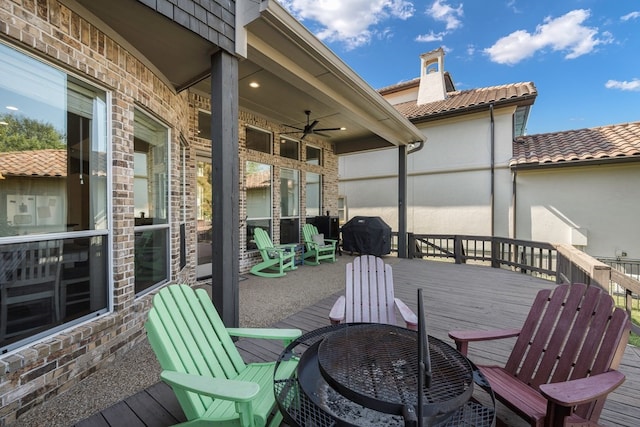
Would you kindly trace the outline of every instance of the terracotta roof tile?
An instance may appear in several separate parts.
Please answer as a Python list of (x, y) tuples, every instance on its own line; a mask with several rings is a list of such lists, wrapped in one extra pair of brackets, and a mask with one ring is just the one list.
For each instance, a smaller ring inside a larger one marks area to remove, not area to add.
[(543, 134), (530, 135), (519, 138), (517, 142), (513, 142), (513, 157), (511, 161), (511, 166), (525, 165), (530, 166), (538, 166), (571, 162), (585, 162), (597, 160), (638, 158), (640, 161), (640, 122), (629, 123)]
[(67, 177), (67, 149), (43, 149), (45, 150), (0, 152), (0, 173), (5, 177), (14, 176), (51, 177)]
[(406, 117), (411, 120), (452, 113), (463, 112), (476, 107), (490, 104), (491, 103), (516, 102), (530, 99), (533, 100), (537, 95), (537, 90), (533, 82), (520, 82), (511, 84), (460, 91), (450, 92), (445, 100), (418, 105), (415, 101), (406, 102), (395, 105), (395, 108)]

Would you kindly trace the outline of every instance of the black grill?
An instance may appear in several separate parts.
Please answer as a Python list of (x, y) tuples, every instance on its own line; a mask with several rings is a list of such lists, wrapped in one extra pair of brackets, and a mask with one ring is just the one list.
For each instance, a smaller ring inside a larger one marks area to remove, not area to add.
[(341, 227), (343, 250), (364, 255), (370, 255), (381, 256), (391, 253), (391, 227), (384, 222), (380, 217), (355, 216)]

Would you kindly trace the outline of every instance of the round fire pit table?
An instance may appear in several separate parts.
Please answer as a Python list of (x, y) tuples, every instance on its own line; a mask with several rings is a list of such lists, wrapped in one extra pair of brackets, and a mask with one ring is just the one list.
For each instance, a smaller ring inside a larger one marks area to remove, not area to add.
[[(305, 334), (289, 345), (281, 355), (276, 366), (274, 384), (276, 399), (286, 422), (293, 426), (407, 426), (418, 425), (407, 414), (415, 411), (417, 404), (418, 374), (418, 332), (391, 325), (369, 324), (335, 324)], [(495, 422), (495, 400), (489, 385), (479, 371), (471, 362), (449, 345), (433, 337), (428, 337), (432, 373), (430, 384), (423, 387), (423, 426), (492, 426)], [(296, 373), (292, 378), (279, 378), (278, 363), (292, 357), (301, 358)]]

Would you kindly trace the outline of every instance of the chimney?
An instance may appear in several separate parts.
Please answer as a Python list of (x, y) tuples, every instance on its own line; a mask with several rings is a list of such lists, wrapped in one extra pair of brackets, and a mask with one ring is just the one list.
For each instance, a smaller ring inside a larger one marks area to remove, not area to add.
[(441, 47), (430, 52), (421, 55), (421, 69), (419, 89), (417, 103), (418, 105), (443, 100), (447, 97), (444, 74), (444, 51)]

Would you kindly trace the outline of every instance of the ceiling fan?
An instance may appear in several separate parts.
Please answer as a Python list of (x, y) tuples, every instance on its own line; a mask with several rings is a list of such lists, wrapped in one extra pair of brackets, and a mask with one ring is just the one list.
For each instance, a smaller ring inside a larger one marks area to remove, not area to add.
[(316, 128), (320, 120), (315, 120), (311, 121), (310, 118), (311, 110), (305, 110), (306, 117), (306, 125), (302, 128), (296, 126), (284, 124), (286, 126), (297, 130), (294, 131), (284, 132), (282, 133), (284, 134), (302, 133), (300, 140), (304, 139), (307, 135), (312, 134), (328, 137), (330, 136), (322, 133), (323, 132), (328, 131), (347, 130), (343, 127), (327, 128)]

